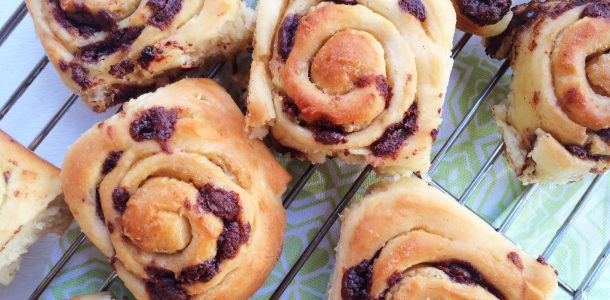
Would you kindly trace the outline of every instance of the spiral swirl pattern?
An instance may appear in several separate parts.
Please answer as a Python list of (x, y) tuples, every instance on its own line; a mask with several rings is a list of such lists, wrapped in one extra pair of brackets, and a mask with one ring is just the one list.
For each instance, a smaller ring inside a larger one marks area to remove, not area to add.
[(440, 112), (452, 62), (450, 52), (454, 28), (455, 14), (449, 1), (401, 0), (366, 1), (297, 1), (263, 0), (259, 4), (248, 99), (247, 124), (253, 137), (263, 137), (270, 128), (274, 140), (285, 150), (317, 163), (322, 162), (328, 157), (339, 157), (349, 162), (373, 164), (378, 172), (386, 174), (402, 174), (428, 170), (430, 149), (440, 122)]
[(502, 35), (486, 40), (488, 53), (497, 58), (510, 57), (514, 75), (507, 104), (495, 107), (495, 115), (508, 146), (507, 157), (521, 179), (526, 182), (550, 182), (563, 183), (581, 179), (591, 173), (603, 173), (610, 165), (610, 80), (610, 55), (610, 3), (606, 1), (575, 1), (559, 1), (533, 2), (515, 7), (513, 21)]
[(424, 181), (411, 177), (394, 182), (385, 182), (372, 186), (362, 200), (347, 210), (341, 225), (341, 233), (337, 251), (336, 266), (331, 283), (330, 296), (331, 300), (374, 299), (551, 299), (557, 287), (557, 274), (542, 258), (535, 260), (524, 253), (472, 213), (445, 194), (427, 185)]
[(202, 66), (205, 61), (228, 56), (245, 49), (251, 35), (252, 10), (239, 0), (133, 0), (121, 1), (98, 0), (26, 0), (27, 5), (35, 23), (38, 34), (45, 48), (48, 58), (55, 66), (67, 86), (81, 97), (94, 111), (103, 111), (107, 108), (149, 91), (176, 79), (189, 70)]
[(71, 148), (65, 160), (61, 175), (66, 199), (81, 228), (98, 248), (106, 255), (121, 278), (138, 299), (187, 299), (191, 298), (224, 299), (229, 293), (236, 299), (247, 299), (263, 283), (281, 253), (285, 216), (279, 198), (290, 178), (260, 141), (249, 141), (243, 130), (243, 116), (228, 94), (213, 81), (193, 80), (180, 81), (126, 104), (122, 112), (92, 128)]

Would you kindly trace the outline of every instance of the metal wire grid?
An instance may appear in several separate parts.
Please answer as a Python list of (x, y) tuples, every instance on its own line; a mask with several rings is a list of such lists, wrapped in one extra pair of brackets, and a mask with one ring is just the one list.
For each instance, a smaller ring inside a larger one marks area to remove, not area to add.
[[(369, 164), (361, 172), (355, 181), (325, 221), (322, 226), (304, 251), (276, 289), (270, 299), (279, 299), (335, 222), (339, 216), (373, 170)], [(491, 92), (508, 69), (509, 65), (506, 60), (494, 75), (468, 112), (433, 159), (429, 173), (433, 174), (437, 169), (445, 156), (488, 97)], [(577, 288), (573, 288), (559, 277), (559, 286), (574, 299), (586, 299), (589, 292), (596, 282), (610, 259), (610, 241), (608, 241), (592, 266)], [(575, 206), (555, 234), (541, 256), (548, 260), (565, 236), (568, 230), (582, 211), (603, 178), (603, 175), (597, 175), (588, 187)], [(38, 299), (63, 267), (74, 254), (87, 238), (81, 232), (76, 239), (40, 283), (28, 299)], [(33, 81), (48, 64), (48, 58), (44, 55), (0, 109), (0, 119), (1, 121)], [(482, 181), (502, 152), (504, 145), (502, 141), (496, 147), (489, 158), (459, 198), (452, 195), (461, 205), (465, 203)], [(516, 199), (515, 204), (501, 224), (495, 228), (500, 234), (505, 234), (521, 211), (538, 188), (539, 184), (532, 184)], [(76, 100), (79, 96), (72, 94), (30, 144), (28, 148), (33, 151), (37, 148)], [(317, 165), (310, 164), (305, 171), (288, 192), (283, 200), (283, 207), (288, 208), (316, 171)], [(22, 2), (0, 30), (0, 47), (28, 12), (25, 6)], [(456, 57), (471, 38), (471, 34), (464, 34), (455, 46), (452, 52), (452, 58)], [(100, 287), (100, 291), (106, 290), (118, 276), (113, 271)], [(205, 77), (214, 77), (221, 67), (221, 63), (212, 67)], [(431, 180), (431, 184), (446, 192), (445, 188)]]

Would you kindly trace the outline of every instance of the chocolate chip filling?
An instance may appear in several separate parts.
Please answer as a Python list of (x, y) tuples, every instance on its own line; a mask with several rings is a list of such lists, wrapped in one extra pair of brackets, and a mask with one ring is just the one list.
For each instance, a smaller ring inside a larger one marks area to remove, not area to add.
[(209, 184), (205, 184), (203, 188), (201, 188), (199, 192), (200, 196), (198, 201), (200, 206), (206, 211), (210, 212), (215, 215), (224, 220), (235, 220), (241, 211), (241, 208), (239, 204), (239, 195), (236, 193), (231, 191), (227, 191), (221, 188), (217, 188)]
[(539, 257), (535, 260), (539, 263), (546, 266), (547, 264), (548, 266), (548, 264), (543, 256), (537, 256)]
[(113, 106), (117, 104), (126, 102), (131, 99), (135, 98), (140, 95), (154, 91), (156, 89), (156, 85), (154, 84), (141, 86), (137, 85), (113, 84), (112, 88), (116, 91), (113, 98), (111, 102), (107, 103), (107, 106)]
[(433, 142), (437, 140), (438, 132), (439, 132), (438, 129), (433, 129), (431, 130), (431, 134), (432, 140)]
[(191, 298), (185, 290), (180, 285), (172, 271), (157, 267), (147, 266), (145, 270), (149, 278), (146, 282), (146, 290), (151, 298), (154, 300), (163, 300), (167, 299), (178, 300), (186, 300)]
[(357, 4), (357, 0), (327, 0), (328, 2), (332, 2), (336, 4), (351, 5), (355, 5)]
[(605, 143), (610, 144), (610, 128), (608, 128), (606, 129), (600, 130), (596, 132), (597, 134)]
[(376, 88), (379, 92), (381, 97), (385, 100), (386, 108), (388, 107), (391, 99), (393, 95), (392, 89), (384, 75), (378, 75), (374, 76), (367, 76), (358, 78), (354, 83), (355, 87), (362, 88), (368, 86), (374, 83)]
[(82, 3), (76, 3), (74, 11), (69, 12), (65, 12), (66, 17), (73, 22), (80, 24), (85, 24), (90, 26), (93, 28), (99, 28), (105, 30), (112, 31), (117, 29), (117, 19), (116, 15), (112, 12), (108, 10), (102, 10), (96, 13), (91, 13), (89, 9)]
[(371, 145), (370, 149), (373, 155), (377, 157), (396, 157), (400, 149), (408, 137), (416, 133), (418, 129), (417, 119), (418, 115), (417, 104), (412, 104), (408, 111), (406, 112), (403, 120), (388, 127), (381, 137)]
[(192, 284), (198, 282), (207, 282), (211, 280), (217, 273), (219, 269), (219, 265), (217, 260), (213, 259), (214, 260), (209, 260), (197, 265), (191, 266), (183, 269), (178, 277), (178, 281), (182, 284)]
[(3, 171), (3, 178), (5, 182), (5, 184), (9, 184), (8, 183), (10, 179), (10, 173), (9, 171), (5, 171), (4, 173)]
[(600, 2), (595, 2), (591, 4), (586, 7), (582, 14), (582, 17), (588, 17), (595, 18), (599, 17), (604, 18), (610, 18), (610, 2), (604, 1), (598, 1)]
[(385, 100), (386, 104), (386, 108), (388, 107), (391, 99), (393, 95), (392, 89), (387, 80), (385, 76), (381, 75), (377, 75), (375, 79), (376, 86), (381, 95)]
[(139, 57), (137, 61), (140, 66), (145, 69), (149, 69), (148, 68), (152, 62), (159, 59), (159, 55), (163, 53), (163, 50), (160, 48), (149, 46), (147, 46), (142, 49)]
[(410, 14), (417, 18), (420, 21), (425, 21), (426, 17), (426, 11), (424, 6), (421, 2), (420, 0), (398, 0), (399, 7), (405, 12)]
[(154, 107), (140, 113), (139, 117), (132, 122), (130, 126), (130, 136), (136, 141), (141, 142), (139, 141), (153, 140), (157, 142), (165, 152), (170, 152), (169, 146), (167, 145), (167, 141), (172, 137), (176, 122), (178, 117), (176, 109), (171, 109), (169, 110), (162, 107)]
[(65, 60), (61, 59), (59, 61), (59, 66), (60, 70), (64, 72), (68, 70), (69, 66), (69, 65)]
[(114, 209), (120, 213), (123, 214), (126, 209), (127, 203), (130, 197), (129, 193), (125, 188), (121, 187), (116, 187), (113, 191), (112, 195), (113, 205)]
[(452, 261), (441, 262), (433, 264), (434, 267), (444, 272), (454, 282), (467, 285), (478, 285), (485, 289), (499, 299), (506, 299), (501, 292), (485, 279), (483, 275), (471, 264), (467, 262), (458, 260), (450, 260)]
[(566, 145), (565, 147), (568, 152), (580, 159), (585, 160), (590, 160), (597, 161), (610, 159), (610, 155), (598, 155), (590, 153), (590, 152), (587, 148), (579, 146), (580, 145)]
[(72, 62), (68, 64), (71, 69), (71, 76), (72, 80), (76, 82), (81, 88), (86, 89), (92, 86), (93, 83), (88, 79), (89, 70), (80, 64), (73, 62)]
[(120, 79), (124, 78), (127, 74), (132, 73), (135, 69), (135, 65), (129, 60), (125, 59), (120, 62), (121, 63), (115, 64), (110, 66), (108, 73), (112, 76), (116, 78)]
[(343, 128), (339, 126), (333, 124), (329, 121), (324, 119), (320, 119), (313, 124), (313, 136), (315, 141), (321, 144), (326, 145), (333, 145), (343, 143), (347, 143), (347, 138)]
[(139, 36), (142, 32), (142, 28), (132, 27), (127, 27), (119, 29), (108, 34), (108, 36), (103, 40), (83, 47), (77, 56), (82, 60), (89, 63), (94, 63), (98, 61), (102, 58), (123, 49), (127, 49)]
[(250, 224), (243, 224), (238, 221), (229, 221), (225, 226), (222, 233), (217, 241), (217, 260), (220, 261), (227, 259), (234, 258), (237, 254), (241, 245), (245, 244), (248, 241), (250, 232)]
[(480, 26), (491, 25), (500, 21), (509, 11), (512, 4), (512, 0), (458, 0), (456, 3), (460, 10), (461, 14)]
[(290, 15), (285, 18), (278, 33), (278, 52), (283, 62), (287, 60), (292, 49), (294, 45), (296, 31), (300, 23), (302, 16), (298, 15)]
[(105, 160), (102, 165), (102, 175), (106, 175), (112, 171), (115, 168), (123, 153), (122, 151), (112, 151), (114, 152), (110, 152)]
[(101, 219), (100, 220), (104, 221), (105, 219), (104, 213), (101, 204), (101, 199), (99, 191), (99, 186), (97, 186), (95, 192), (95, 196), (96, 212), (97, 216)]
[(114, 233), (114, 228), (115, 230), (114, 224), (110, 222), (109, 221), (106, 225), (108, 230), (111, 234)]
[(58, 24), (73, 34), (76, 34), (82, 37), (87, 38), (91, 37), (95, 33), (101, 30), (99, 26), (83, 23), (71, 18), (66, 12), (62, 10), (58, 0), (49, 0), (52, 15)]
[(519, 270), (523, 270), (523, 265), (520, 257), (518, 253), (514, 252), (509, 252), (507, 255), (508, 260), (516, 266)]
[(298, 122), (299, 120), (298, 118), (300, 114), (300, 110), (299, 108), (292, 99), (287, 96), (284, 96), (282, 102), (282, 111), (294, 122)]
[(372, 282), (373, 265), (371, 261), (367, 260), (363, 260), (357, 265), (352, 267), (345, 271), (342, 278), (342, 284), (341, 295), (343, 300), (351, 300), (370, 299), (370, 293)]
[(182, 7), (182, 0), (148, 0), (146, 4), (152, 12), (152, 14), (148, 23), (159, 28), (166, 28), (170, 24), (173, 19), (175, 15), (179, 13)]
[(402, 272), (397, 271), (393, 273), (390, 276), (387, 280), (388, 287), (381, 293), (377, 299), (381, 300), (386, 298), (387, 293), (402, 280), (404, 276)]

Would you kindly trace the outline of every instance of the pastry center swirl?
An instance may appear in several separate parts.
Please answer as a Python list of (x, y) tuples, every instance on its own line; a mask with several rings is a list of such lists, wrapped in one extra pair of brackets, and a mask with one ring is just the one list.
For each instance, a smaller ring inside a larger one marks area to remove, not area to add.
[(191, 228), (183, 210), (183, 205), (185, 200), (193, 197), (197, 192), (195, 188), (189, 184), (177, 180), (169, 179), (154, 178), (149, 180), (130, 197), (122, 217), (122, 222), (125, 234), (137, 247), (148, 252), (170, 254), (180, 251), (187, 247), (191, 240)]
[(382, 47), (378, 41), (370, 34), (362, 31), (348, 30), (344, 30), (339, 32), (330, 38), (320, 49), (314, 57), (312, 61), (310, 75), (313, 83), (328, 94), (333, 95), (339, 95), (347, 93), (355, 87), (361, 84), (362, 80), (379, 75), (385, 76), (385, 67), (384, 52)]
[(610, 52), (587, 59), (586, 68), (587, 77), (591, 86), (596, 92), (598, 94), (605, 96), (610, 96)]
[[(282, 59), (287, 58), (280, 74), (284, 87), (283, 91), (294, 103), (298, 109), (302, 120), (309, 124), (325, 124), (324, 128), (331, 126), (346, 132), (353, 132), (368, 125), (383, 112), (393, 97), (394, 74), (388, 74), (388, 59), (387, 46), (392, 43), (388, 37), (398, 33), (386, 20), (376, 15), (371, 16), (374, 20), (364, 21), (362, 14), (370, 13), (363, 7), (344, 5), (331, 5), (321, 7), (295, 21), (294, 17), (286, 19), (278, 37), (278, 53)], [(384, 32), (379, 28), (387, 26), (392, 33)]]

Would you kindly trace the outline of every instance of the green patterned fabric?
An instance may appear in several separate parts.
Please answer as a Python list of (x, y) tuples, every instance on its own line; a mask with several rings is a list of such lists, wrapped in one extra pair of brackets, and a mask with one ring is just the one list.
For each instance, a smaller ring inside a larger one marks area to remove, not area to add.
[[(364, 166), (352, 166), (331, 161), (319, 167), (306, 186), (287, 211), (288, 223), (283, 254), (263, 288), (255, 295), (253, 299), (268, 299), (322, 225), (325, 219), (353, 183)], [(594, 196), (587, 203), (582, 213), (549, 260), (559, 272), (561, 279), (576, 288), (610, 238), (610, 175), (603, 178)], [(436, 173), (430, 175), (433, 179), (447, 190), (458, 199), (499, 143), (500, 139), (490, 113), (491, 106), (504, 100), (510, 79), (508, 73), (499, 83), (445, 158)], [(534, 257), (541, 253), (591, 182), (590, 178), (582, 182), (561, 186), (544, 185), (538, 188), (508, 231), (508, 237)], [(473, 39), (456, 60), (443, 114), (443, 124), (435, 147), (437, 151), (472, 106), (474, 102), (498, 68), (498, 63), (490, 60), (482, 52), (479, 42)], [(111, 271), (106, 259), (87, 241), (53, 282), (41, 299), (65, 299), (81, 294), (95, 292)], [(500, 158), (467, 202), (468, 207), (493, 224), (499, 224), (525, 188), (515, 178), (504, 159)], [(286, 291), (281, 299), (325, 299), (329, 280), (334, 264), (334, 248), (338, 240), (339, 225), (335, 224)], [(610, 294), (610, 273), (606, 269), (588, 299), (608, 299)], [(62, 238), (54, 251), (54, 262), (79, 233), (79, 229), (75, 226)], [(282, 159), (283, 163), (296, 179), (305, 171), (307, 164), (299, 161)], [(120, 280), (116, 280), (109, 289), (118, 296), (131, 296), (123, 286)], [(356, 198), (360, 196), (366, 186), (378, 179), (374, 176), (369, 176)], [(558, 290), (559, 299), (570, 299), (562, 290)]]

